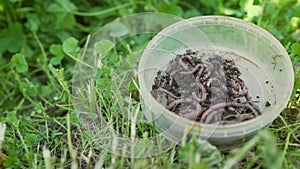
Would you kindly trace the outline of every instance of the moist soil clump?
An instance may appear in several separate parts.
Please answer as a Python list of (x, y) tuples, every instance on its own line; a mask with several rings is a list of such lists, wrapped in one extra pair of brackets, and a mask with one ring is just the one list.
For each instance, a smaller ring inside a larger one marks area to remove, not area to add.
[(183, 54), (178, 54), (175, 59), (171, 60), (164, 71), (160, 71), (158, 72), (153, 84), (151, 93), (153, 97), (167, 109), (182, 117), (203, 123), (208, 123), (231, 124), (249, 120), (256, 117), (261, 114), (261, 113), (257, 105), (252, 101), (247, 87), (244, 82), (240, 77), (241, 73), (236, 66), (234, 61), (225, 58), (219, 55), (215, 55), (208, 59), (204, 59), (204, 53), (201, 54), (197, 51), (188, 50)]

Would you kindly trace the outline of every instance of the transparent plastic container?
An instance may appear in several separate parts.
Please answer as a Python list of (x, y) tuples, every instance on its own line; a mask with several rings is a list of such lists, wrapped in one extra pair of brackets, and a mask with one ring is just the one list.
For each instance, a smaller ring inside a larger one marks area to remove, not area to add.
[[(158, 131), (168, 139), (175, 143), (179, 142), (186, 136), (195, 136), (208, 141), (221, 149), (227, 149), (238, 145), (252, 137), (257, 131), (271, 123), (281, 112), (286, 106), (290, 97), (294, 83), (293, 70), (289, 56), (280, 42), (269, 33), (260, 27), (248, 22), (235, 18), (219, 16), (201, 16), (177, 22), (163, 30), (150, 41), (140, 60), (138, 71), (139, 84), (142, 96), (143, 108), (145, 115), (150, 122), (154, 121)], [(262, 113), (261, 115), (250, 120), (234, 124), (223, 125), (211, 124), (203, 124), (183, 118), (168, 110), (154, 99), (150, 93), (155, 78), (159, 70), (164, 70), (170, 61), (176, 57), (176, 54), (183, 54), (187, 49), (197, 50), (203, 53), (208, 57), (218, 54), (235, 61), (236, 65), (242, 73), (241, 77), (244, 81), (249, 90), (250, 95), (259, 107)], [(270, 106), (265, 105), (270, 102)]]

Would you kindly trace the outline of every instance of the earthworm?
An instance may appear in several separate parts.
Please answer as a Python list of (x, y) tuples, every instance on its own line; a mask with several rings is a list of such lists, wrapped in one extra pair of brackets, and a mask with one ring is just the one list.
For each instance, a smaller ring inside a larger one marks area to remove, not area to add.
[(244, 95), (249, 104), (259, 113), (257, 114), (261, 114), (261, 113), (258, 106), (256, 105), (252, 102), (248, 92), (248, 88), (244, 85), (244, 82), (243, 84), (242, 82), (243, 86), (242, 90), (245, 92), (245, 95)]
[(193, 99), (194, 99), (200, 103), (201, 102), (205, 101), (207, 97), (208, 94), (206, 90), (203, 85), (199, 82), (195, 82), (197, 83), (193, 83), (190, 85), (191, 87), (198, 86), (200, 88), (201, 94), (201, 98), (197, 96), (195, 92), (192, 92)]
[[(244, 120), (249, 120), (255, 117), (251, 114), (241, 114), (239, 115), (234, 115), (234, 118), (236, 119), (232, 120), (223, 120), (222, 119), (221, 124), (233, 124), (239, 122), (246, 121)], [(225, 117), (224, 119), (228, 118), (229, 117)], [(231, 117), (233, 117), (232, 115)]]
[(173, 82), (173, 77), (172, 76), (168, 76), (170, 77), (169, 86), (172, 86)]
[(255, 117), (251, 114), (247, 114), (249, 113), (245, 114), (241, 114), (237, 116), (237, 118), (239, 122), (247, 120), (254, 118)]
[(188, 70), (188, 65), (185, 64), (179, 56), (178, 59), (178, 63), (186, 70)]
[(201, 77), (200, 82), (204, 83), (204, 82), (208, 80), (209, 76), (208, 74), (204, 74), (202, 78)]
[(195, 120), (200, 116), (202, 112), (202, 108), (200, 104), (198, 102), (197, 105), (197, 110), (189, 113), (184, 114), (181, 116), (190, 120)]
[(170, 66), (169, 65), (165, 71), (168, 75), (169, 73), (170, 75), (172, 67)]
[(226, 103), (228, 102), (224, 102), (222, 103), (218, 103), (210, 107), (203, 113), (201, 118), (200, 121), (201, 122), (203, 123), (208, 115), (214, 111), (216, 110), (230, 106), (236, 107), (247, 108), (251, 110), (255, 116), (258, 116), (258, 114), (256, 110), (250, 105), (249, 104), (245, 104), (230, 102)]
[(199, 71), (197, 73), (195, 81), (199, 81), (199, 79), (201, 76), (205, 68), (205, 66), (201, 66)]
[(201, 102), (205, 100), (206, 100), (208, 94), (205, 88), (201, 83), (197, 82), (199, 89), (200, 87), (201, 93), (201, 97), (202, 97), (199, 102)]
[[(157, 91), (160, 91), (156, 99), (161, 100), (164, 96), (167, 101), (167, 105), (164, 104), (167, 109), (171, 110), (180, 116), (191, 120), (195, 120), (204, 123), (211, 123), (215, 122), (224, 124), (235, 123), (253, 118), (261, 113), (257, 105), (252, 101), (244, 81), (239, 77), (241, 73), (232, 60), (229, 60), (215, 53), (212, 58), (207, 59), (203, 58), (204, 54), (187, 50), (186, 53), (177, 55), (175, 59), (171, 61), (166, 69), (166, 75), (158, 75), (162, 81), (155, 82), (159, 85), (152, 87), (157, 89), (153, 94), (157, 93)], [(197, 91), (188, 90), (195, 88)], [(181, 106), (176, 105), (181, 104)]]
[(241, 113), (234, 108), (235, 107), (229, 106), (228, 105), (228, 110), (231, 111), (236, 112), (234, 113), (239, 114)]
[(185, 114), (189, 113), (196, 110), (188, 108), (184, 110), (180, 110), (178, 114), (181, 116), (183, 116)]
[(179, 97), (174, 95), (174, 94), (167, 90), (161, 87), (159, 87), (158, 90), (163, 92), (167, 94), (173, 98), (177, 99), (181, 98)]
[(236, 118), (237, 115), (231, 114), (226, 116), (225, 115), (224, 120), (226, 120), (230, 118)]
[(203, 64), (198, 64), (190, 71), (184, 72), (180, 72), (180, 74), (186, 75), (190, 74), (194, 74), (195, 72), (199, 70), (199, 68), (203, 66)]
[[(222, 114), (220, 113), (224, 113), (224, 110), (218, 109), (220, 110), (214, 111), (214, 112), (209, 114), (205, 120), (205, 123), (209, 123), (213, 122), (220, 121)], [(218, 116), (219, 114), (219, 119), (215, 119), (218, 118), (217, 114)]]
[(256, 110), (258, 114), (262, 114), (261, 113), (258, 106), (256, 105), (250, 100), (249, 102), (248, 100), (248, 104), (249, 104)]
[[(237, 80), (237, 84), (241, 87), (238, 88), (241, 89), (241, 92), (237, 92), (235, 89), (235, 91), (233, 90), (229, 90), (229, 93), (234, 97), (245, 96), (248, 102), (249, 100), (250, 102), (249, 92), (248, 94), (248, 89), (245, 85), (244, 82), (237, 79), (235, 80)], [(233, 81), (232, 83), (234, 83)], [(233, 87), (232, 89), (234, 89)]]
[(198, 104), (196, 101), (190, 98), (181, 98), (179, 99), (178, 99), (169, 104), (166, 108), (168, 109), (172, 109), (173, 108), (177, 105), (183, 103), (197, 103)]
[(182, 59), (186, 59), (185, 58), (189, 60), (190, 61), (192, 61), (192, 57), (190, 55), (184, 54), (182, 57)]

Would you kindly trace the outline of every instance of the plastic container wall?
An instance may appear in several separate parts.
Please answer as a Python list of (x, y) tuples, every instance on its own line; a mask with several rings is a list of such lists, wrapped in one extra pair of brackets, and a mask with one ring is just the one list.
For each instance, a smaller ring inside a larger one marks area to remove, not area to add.
[[(213, 144), (223, 149), (229, 148), (239, 144), (245, 140), (249, 139), (255, 132), (271, 123), (280, 113), (285, 107), (290, 97), (294, 82), (292, 65), (288, 54), (278, 40), (273, 37), (270, 33), (255, 25), (242, 20), (229, 17), (217, 16), (206, 16), (202, 17), (197, 17), (175, 23), (162, 31), (155, 37), (151, 41), (144, 52), (139, 64), (139, 82), (141, 90), (144, 110), (146, 116), (149, 121), (154, 120), (158, 130), (167, 138), (175, 143), (180, 141), (186, 134), (189, 136), (193, 135), (198, 136), (209, 141)], [(235, 124), (226, 125), (208, 124), (202, 124), (182, 118), (166, 109), (151, 96), (150, 92), (156, 75), (159, 70), (164, 70), (169, 62), (179, 54), (183, 53), (187, 49), (198, 50), (199, 52), (204, 53), (206, 57), (211, 57), (216, 54), (221, 55), (229, 59), (233, 59), (242, 73), (241, 77), (245, 82), (249, 89), (250, 95), (257, 104), (262, 112), (260, 116), (251, 120)], [(266, 106), (267, 102), (272, 105)]]

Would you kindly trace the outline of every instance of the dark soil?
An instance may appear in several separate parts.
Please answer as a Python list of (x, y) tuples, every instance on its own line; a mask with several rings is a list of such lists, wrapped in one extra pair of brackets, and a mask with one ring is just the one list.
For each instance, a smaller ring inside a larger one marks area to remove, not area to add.
[(224, 57), (217, 55), (208, 59), (203, 59), (203, 54), (189, 50), (188, 50), (183, 54), (177, 55), (176, 58), (170, 61), (165, 71), (159, 71), (152, 87), (151, 95), (166, 108), (180, 116), (203, 123), (210, 123), (231, 124), (240, 122), (254, 118), (261, 113), (257, 105), (254, 104), (249, 95), (248, 89), (243, 81), (240, 77), (241, 73), (235, 65), (234, 61), (226, 59)]

